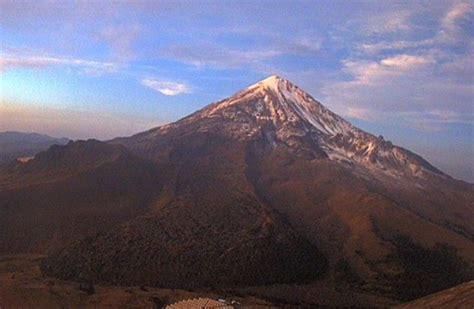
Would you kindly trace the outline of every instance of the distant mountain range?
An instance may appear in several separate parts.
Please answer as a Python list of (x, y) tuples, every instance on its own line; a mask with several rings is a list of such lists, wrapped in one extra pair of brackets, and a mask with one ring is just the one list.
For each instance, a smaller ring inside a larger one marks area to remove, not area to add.
[(253, 293), (306, 304), (319, 304), (319, 294), (312, 291), (322, 284), (335, 293), (350, 291), (367, 296), (366, 300), (353, 298), (352, 305), (367, 306), (375, 296), (397, 301), (413, 299), (474, 278), (474, 185), (451, 178), (417, 155), (386, 140), (359, 129), (329, 110), (291, 82), (277, 76), (272, 76), (226, 99), (208, 106), (176, 122), (132, 136), (101, 142), (93, 140), (72, 142), (64, 146), (53, 146), (27, 163), (18, 162), (0, 170), (0, 254), (34, 252), (48, 255), (41, 265), (44, 274), (68, 280), (121, 285), (144, 285), (175, 288), (247, 288)]
[(70, 140), (66, 138), (56, 138), (36, 133), (27, 133), (10, 131), (8, 132), (0, 132), (0, 163), (7, 163), (19, 157), (29, 157), (46, 150), (51, 146), (56, 144), (59, 145), (66, 145)]

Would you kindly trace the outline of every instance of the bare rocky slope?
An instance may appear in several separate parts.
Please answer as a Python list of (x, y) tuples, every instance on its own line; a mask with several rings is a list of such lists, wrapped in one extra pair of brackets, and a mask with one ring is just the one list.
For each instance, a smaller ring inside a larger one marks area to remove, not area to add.
[[(0, 172), (0, 209), (7, 221), (25, 225), (15, 207), (27, 213), (33, 209), (39, 214), (72, 211), (77, 196), (87, 199), (73, 216), (82, 223), (83, 215), (97, 212), (102, 227), (91, 234), (88, 225), (79, 224), (75, 235), (60, 232), (71, 219), (49, 220), (50, 238), (24, 228), (18, 235), (13, 224), (3, 227), (0, 250), (12, 250), (13, 234), (23, 237), (17, 250), (53, 251), (41, 266), (46, 274), (66, 279), (119, 284), (148, 285), (183, 288), (251, 286), (288, 283), (307, 284), (324, 280), (338, 289), (346, 289), (403, 300), (414, 299), (473, 278), (474, 254), (474, 185), (456, 180), (441, 172), (418, 155), (359, 129), (329, 110), (291, 82), (274, 75), (222, 101), (210, 105), (176, 122), (125, 138), (118, 138), (106, 143), (87, 141), (83, 145), (94, 143), (106, 153), (104, 162), (95, 162), (99, 156), (85, 151), (76, 155), (78, 142), (50, 150), (31, 161)], [(71, 154), (79, 171), (65, 173), (55, 162), (54, 151)], [(44, 185), (49, 191), (39, 201), (62, 192), (63, 199), (49, 203), (18, 198), (24, 194), (33, 196)], [(90, 196), (86, 193), (93, 188), (83, 185), (76, 196), (67, 188), (95, 181), (100, 172), (102, 188)], [(127, 212), (116, 218), (113, 205), (122, 205)], [(112, 194), (108, 189), (111, 183), (118, 189)], [(29, 221), (32, 227), (44, 225)], [(105, 212), (101, 212), (104, 202), (108, 205)]]

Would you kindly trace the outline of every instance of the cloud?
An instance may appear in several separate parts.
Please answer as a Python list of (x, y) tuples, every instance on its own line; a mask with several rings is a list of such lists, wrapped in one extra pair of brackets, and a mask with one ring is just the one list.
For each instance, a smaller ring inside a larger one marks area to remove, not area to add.
[(454, 57), (445, 63), (443, 65), (441, 69), (444, 75), (448, 77), (453, 80), (455, 80), (461, 83), (474, 84), (474, 61), (473, 56), (474, 52), (474, 48), (471, 47), (471, 50), (465, 55)]
[(417, 70), (429, 64), (434, 63), (434, 60), (428, 56), (421, 56), (401, 54), (391, 57), (385, 58), (378, 62), (368, 61), (358, 61), (348, 60), (342, 61), (345, 67), (345, 71), (349, 73), (354, 79), (349, 83), (363, 85), (368, 85), (380, 81), (384, 78), (403, 75), (407, 72)]
[(287, 54), (299, 55), (312, 54), (319, 52), (322, 46), (322, 40), (320, 39), (309, 38), (305, 37), (297, 38), (289, 41), (282, 42), (283, 46), (280, 47), (284, 50), (287, 48)]
[(41, 0), (37, 1), (22, 1), (2, 0), (0, 2), (1, 16), (0, 23), (3, 27), (13, 29), (17, 31), (33, 33), (44, 33), (45, 30), (52, 30), (56, 32), (67, 30), (68, 26), (74, 26), (71, 28), (78, 28), (84, 25), (93, 26), (98, 22), (104, 23), (116, 19), (120, 9), (124, 9), (127, 4), (123, 1), (121, 2), (117, 1), (107, 2), (95, 1), (92, 3), (88, 1), (45, 1)]
[[(396, 116), (403, 120), (403, 124), (408, 127), (425, 132), (441, 132), (445, 130), (447, 126), (455, 124), (461, 124), (468, 125), (474, 123), (474, 113), (459, 113), (448, 109), (442, 110), (432, 109), (434, 110), (422, 111), (401, 112)], [(394, 118), (394, 115), (385, 113), (381, 113), (380, 116), (386, 119)]]
[(164, 95), (169, 96), (174, 96), (184, 94), (191, 93), (192, 91), (191, 87), (184, 83), (180, 83), (169, 81), (165, 81), (153, 79), (147, 79), (142, 79), (141, 84), (154, 90)]
[[(353, 60), (347, 60), (343, 62), (345, 72), (349, 75), (349, 79), (328, 82), (322, 87), (323, 99), (337, 112), (345, 116), (368, 121), (377, 122), (397, 119), (407, 126), (419, 129), (426, 128), (441, 130), (447, 125), (472, 123), (474, 119), (472, 108), (472, 97), (474, 97), (474, 84), (467, 82), (460, 83), (445, 74), (441, 75), (437, 74), (445, 66), (438, 63), (433, 55), (414, 55), (400, 54), (377, 61)], [(445, 70), (451, 69), (455, 70), (460, 68), (466, 59), (461, 57), (458, 64), (450, 63)]]
[[(287, 38), (278, 37), (271, 33), (264, 32), (259, 34), (266, 43), (264, 47), (251, 47), (239, 49), (234, 47), (224, 46), (214, 42), (191, 44), (184, 45), (180, 44), (172, 45), (161, 50), (161, 56), (170, 59), (194, 66), (200, 69), (206, 68), (229, 69), (240, 69), (244, 68), (259, 72), (273, 71), (267, 63), (279, 57), (290, 55), (304, 57), (312, 57), (321, 50), (322, 40), (318, 38), (309, 38), (304, 36)], [(251, 36), (247, 32), (244, 36)]]
[(118, 61), (125, 62), (136, 59), (134, 48), (134, 46), (139, 37), (141, 33), (141, 27), (137, 24), (124, 24), (122, 25), (109, 25), (104, 28), (98, 35), (98, 39), (103, 41), (107, 43), (111, 48), (113, 53), (113, 57)]
[(466, 36), (470, 36), (471, 32), (472, 25), (473, 24), (469, 25), (469, 20), (473, 18), (473, 6), (469, 3), (457, 3), (451, 7), (451, 8), (441, 21), (441, 29), (433, 40), (442, 44), (448, 44), (463, 43)]
[(70, 67), (77, 68), (89, 75), (100, 75), (110, 73), (114, 73), (118, 71), (120, 67), (118, 64), (111, 62), (103, 62), (74, 58), (54, 56), (37, 55), (5, 54), (0, 54), (0, 72), (4, 72), (15, 68), (30, 69), (38, 69), (57, 66)]
[(169, 58), (195, 66), (199, 68), (206, 67), (211, 67), (223, 69), (226, 68), (237, 68), (245, 66), (254, 65), (266, 60), (270, 59), (283, 54), (284, 52), (270, 49), (262, 50), (237, 50), (229, 48), (224, 48), (214, 44), (210, 44), (193, 45), (174, 45), (167, 48), (162, 51), (162, 55)]
[(394, 33), (399, 32), (405, 32), (411, 30), (413, 26), (410, 20), (413, 14), (413, 12), (409, 10), (396, 10), (394, 11), (384, 12), (363, 17), (363, 20), (359, 21), (361, 33), (369, 36), (374, 35), (378, 35)]
[(363, 52), (373, 55), (388, 51), (398, 50), (432, 48), (438, 46), (443, 46), (457, 44), (463, 44), (470, 35), (470, 27), (469, 22), (473, 17), (474, 9), (470, 3), (462, 2), (453, 5), (443, 17), (438, 21), (437, 30), (431, 37), (415, 40), (389, 40), (385, 37), (383, 41), (358, 44), (357, 49)]
[[(341, 113), (349, 117), (375, 122), (387, 121), (387, 119), (395, 119), (406, 126), (426, 131), (440, 131), (453, 124), (472, 124), (474, 120), (471, 100), (474, 96), (474, 76), (472, 55), (474, 51), (474, 42), (471, 31), (473, 12), (472, 3), (460, 2), (417, 12), (417, 18), (412, 21), (428, 20), (419, 16), (434, 16), (434, 10), (438, 10), (438, 18), (423, 24), (412, 24), (413, 28), (420, 30), (401, 35), (388, 34), (357, 45), (357, 50), (363, 53), (354, 53), (352, 58), (342, 61), (342, 69), (347, 75), (327, 82), (322, 91), (328, 101)], [(408, 37), (417, 38), (409, 41)]]
[(357, 119), (368, 121), (372, 121), (375, 119), (374, 114), (370, 109), (358, 107), (353, 107), (349, 106), (346, 111), (345, 116), (352, 118)]
[(421, 56), (416, 56), (403, 54), (399, 55), (393, 57), (387, 58), (381, 60), (380, 64), (386, 67), (398, 69), (404, 71), (417, 69), (418, 67), (426, 65), (434, 62), (434, 60), (429, 57)]
[(473, 9), (470, 3), (465, 2), (461, 2), (454, 5), (448, 12), (445, 16), (442, 21), (442, 24), (445, 29), (452, 30), (457, 30), (459, 26), (459, 23), (467, 19), (470, 14), (472, 14), (473, 10)]

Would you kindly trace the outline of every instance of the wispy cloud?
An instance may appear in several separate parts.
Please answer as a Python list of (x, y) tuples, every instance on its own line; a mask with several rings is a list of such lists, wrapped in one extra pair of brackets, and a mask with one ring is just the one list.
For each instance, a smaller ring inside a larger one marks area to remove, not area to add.
[(99, 75), (116, 72), (121, 68), (118, 64), (111, 62), (102, 62), (76, 58), (41, 55), (26, 55), (0, 54), (0, 72), (4, 72), (8, 70), (17, 68), (30, 69), (37, 69), (57, 66), (78, 68), (80, 71), (90, 75)]
[(473, 57), (474, 53), (474, 41), (472, 41), (470, 51), (464, 55), (457, 56), (453, 57), (444, 63), (441, 67), (441, 71), (444, 75), (450, 79), (458, 82), (464, 84), (474, 84), (474, 61)]
[[(474, 41), (470, 30), (473, 20), (473, 8), (471, 3), (458, 2), (451, 4), (447, 3), (441, 8), (427, 8), (423, 11), (405, 10), (402, 15), (392, 15), (394, 23), (389, 27), (367, 32), (369, 36), (355, 46), (357, 51), (349, 58), (342, 61), (342, 71), (346, 74), (327, 81), (321, 90), (325, 100), (338, 112), (346, 116), (373, 122), (389, 121), (391, 119), (402, 125), (420, 130), (433, 131), (444, 130), (448, 125), (473, 123), (472, 99), (474, 94), (472, 55), (474, 51)], [(382, 14), (376, 17), (368, 19), (368, 23), (377, 29), (377, 21), (386, 15)], [(404, 26), (395, 21), (407, 20), (411, 31), (407, 32)], [(423, 14), (428, 14), (430, 19), (424, 19), (425, 25), (417, 24)], [(438, 10), (435, 15), (433, 9)]]
[(387, 51), (410, 50), (415, 49), (421, 47), (426, 47), (433, 46), (435, 42), (431, 39), (426, 40), (414, 41), (404, 41), (406, 40), (398, 41), (385, 41), (374, 43), (366, 43), (358, 44), (356, 48), (367, 54), (374, 55)]
[[(235, 47), (224, 46), (215, 42), (211, 42), (192, 44), (177, 44), (164, 48), (161, 52), (161, 56), (173, 60), (191, 65), (198, 68), (236, 69), (240, 69), (244, 68), (259, 72), (268, 71), (269, 67), (268, 62), (275, 60), (279, 57), (288, 56), (313, 57), (321, 50), (322, 40), (318, 38), (310, 38), (302, 36), (283, 39), (264, 32), (263, 34), (258, 34), (264, 37), (267, 44), (263, 47), (249, 47), (240, 49)], [(250, 36), (247, 32), (246, 36)]]
[(438, 22), (438, 30), (430, 37), (414, 40), (388, 40), (385, 38), (381, 41), (366, 43), (361, 43), (356, 46), (361, 51), (362, 51), (372, 55), (387, 51), (398, 50), (406, 50), (423, 49), (449, 45), (449, 44), (464, 43), (466, 37), (469, 37), (469, 30), (472, 25), (469, 25), (469, 20), (472, 20), (474, 11), (472, 4), (465, 2), (461, 2), (451, 6), (448, 11)]
[[(418, 128), (435, 128), (439, 130), (443, 129), (444, 125), (456, 123), (468, 123), (473, 121), (472, 102), (474, 95), (474, 85), (470, 83), (460, 83), (446, 76), (437, 76), (436, 72), (443, 68), (432, 55), (410, 55), (403, 54), (385, 58), (377, 62), (370, 62), (362, 60), (344, 61), (345, 70), (350, 76), (349, 80), (328, 82), (322, 89), (324, 101), (331, 105), (336, 111), (348, 117), (377, 122), (390, 119), (397, 119), (407, 126)], [(458, 70), (461, 64), (450, 63), (450, 69)], [(462, 57), (461, 62), (466, 60)]]
[(453, 44), (460, 43), (462, 44), (465, 38), (470, 36), (472, 24), (469, 26), (469, 20), (473, 18), (474, 9), (471, 3), (461, 2), (453, 5), (441, 21), (441, 28), (437, 35), (432, 39), (435, 43), (442, 44)]
[(162, 51), (163, 56), (201, 68), (207, 66), (217, 68), (237, 68), (243, 66), (254, 65), (264, 61), (283, 54), (282, 51), (268, 49), (256, 50), (237, 50), (230, 48), (225, 48), (215, 44), (206, 43), (208, 44), (194, 45), (176, 45), (168, 47)]
[(390, 12), (378, 14), (370, 16), (363, 21), (361, 29), (363, 34), (370, 35), (379, 34), (393, 33), (403, 31), (407, 31), (411, 30), (413, 26), (410, 20), (414, 12), (407, 10), (396, 10)]
[(348, 83), (363, 85), (373, 84), (380, 81), (385, 78), (403, 75), (410, 71), (415, 71), (429, 64), (434, 63), (434, 60), (428, 56), (419, 56), (402, 54), (391, 57), (385, 58), (378, 62), (366, 61), (359, 61), (347, 60), (343, 62), (346, 70), (354, 79)]
[(141, 27), (137, 24), (124, 24), (120, 25), (109, 25), (104, 28), (98, 35), (98, 39), (104, 41), (111, 48), (112, 52), (112, 57), (118, 61), (123, 62), (134, 60), (136, 56), (135, 51), (135, 44), (142, 32)]
[(403, 71), (411, 70), (416, 69), (421, 66), (423, 66), (434, 62), (434, 60), (429, 57), (423, 56), (416, 56), (403, 54), (383, 59), (380, 62), (380, 64), (386, 67), (393, 68)]
[(457, 30), (460, 26), (459, 23), (466, 20), (473, 12), (473, 8), (471, 4), (467, 2), (462, 2), (456, 4), (451, 8), (443, 19), (442, 22), (443, 28), (453, 31)]
[(171, 81), (166, 81), (154, 79), (147, 78), (142, 80), (141, 83), (145, 86), (164, 95), (169, 96), (173, 96), (190, 93), (192, 92), (192, 88), (188, 85), (184, 83), (180, 83)]

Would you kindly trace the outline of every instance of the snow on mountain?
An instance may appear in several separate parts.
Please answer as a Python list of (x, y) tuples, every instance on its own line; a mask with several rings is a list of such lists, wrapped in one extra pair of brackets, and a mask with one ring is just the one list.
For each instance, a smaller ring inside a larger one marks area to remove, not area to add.
[(390, 142), (361, 130), (328, 109), (300, 88), (289, 81), (278, 76), (273, 75), (241, 91), (229, 98), (210, 105), (174, 123), (157, 128), (140, 134), (141, 139), (153, 138), (159, 135), (167, 134), (173, 128), (180, 128), (185, 131), (186, 126), (200, 132), (216, 132), (244, 141), (251, 141), (262, 137), (273, 147), (288, 147), (298, 154), (303, 154), (312, 159), (329, 159), (351, 166), (361, 166), (374, 172), (397, 177), (406, 176), (425, 178), (431, 175), (447, 177), (420, 157), (402, 148), (395, 146)]

